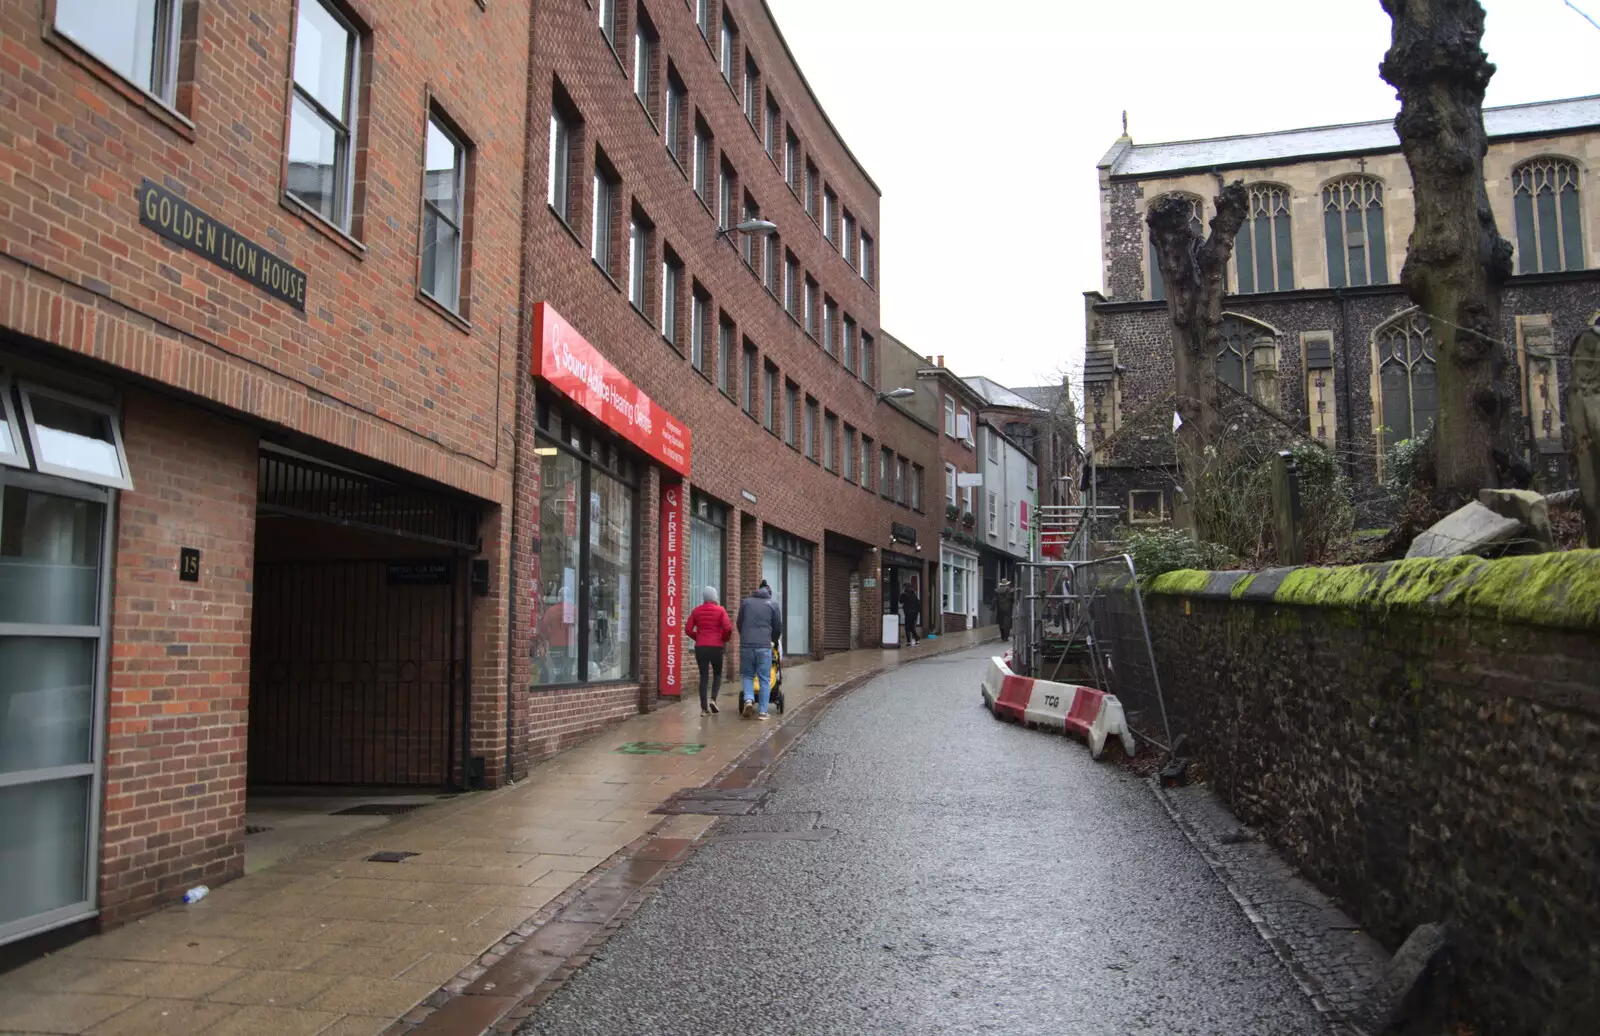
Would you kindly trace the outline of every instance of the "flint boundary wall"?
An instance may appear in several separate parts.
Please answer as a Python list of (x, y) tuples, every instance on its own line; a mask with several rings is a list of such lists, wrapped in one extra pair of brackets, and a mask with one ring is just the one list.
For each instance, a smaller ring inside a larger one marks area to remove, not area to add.
[(1459, 957), (1455, 1011), (1483, 1033), (1548, 1036), (1593, 1032), (1600, 1002), (1600, 550), (1503, 559), (1426, 559), (1335, 569), (1300, 568), (1244, 573), (1173, 572), (1155, 579), (1145, 602), (1173, 730), (1189, 734), (1189, 755), (1205, 760), (1225, 801), (1393, 950), (1418, 923), (1442, 920), (1455, 930)]

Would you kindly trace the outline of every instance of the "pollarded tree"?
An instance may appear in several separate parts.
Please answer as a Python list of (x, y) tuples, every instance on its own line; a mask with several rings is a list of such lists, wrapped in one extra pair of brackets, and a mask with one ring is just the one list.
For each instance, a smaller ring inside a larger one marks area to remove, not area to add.
[(1433, 442), (1438, 502), (1451, 506), (1476, 496), (1477, 490), (1526, 480), (1507, 446), (1504, 416), (1509, 404), (1501, 381), (1506, 357), (1498, 340), (1502, 286), (1512, 272), (1512, 245), (1498, 234), (1482, 176), (1487, 143), (1482, 111), (1485, 90), (1495, 70), (1481, 47), (1485, 13), (1476, 0), (1381, 0), (1392, 21), (1392, 44), (1379, 69), (1383, 78), (1396, 88), (1402, 107), (1394, 122), (1413, 181), (1415, 218), (1402, 275), (1404, 292), (1428, 317), (1437, 348), (1438, 407)]

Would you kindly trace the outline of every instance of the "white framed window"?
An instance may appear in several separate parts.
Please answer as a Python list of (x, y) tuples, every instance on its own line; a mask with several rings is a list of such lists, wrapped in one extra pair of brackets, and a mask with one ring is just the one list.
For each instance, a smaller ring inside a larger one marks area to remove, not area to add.
[(853, 263), (853, 244), (855, 237), (855, 219), (847, 210), (843, 216), (839, 244), (842, 257), (849, 263)]
[(602, 33), (610, 44), (615, 48), (617, 21), (616, 0), (596, 0), (596, 5), (599, 27)]
[(695, 0), (696, 23), (702, 36), (709, 39), (710, 33), (711, 0)]
[(655, 44), (651, 31), (645, 21), (640, 17), (635, 28), (635, 37), (633, 82), (635, 95), (648, 111), (650, 103), (651, 74)]
[(696, 290), (691, 297), (691, 363), (696, 370), (701, 372), (705, 370), (710, 300)]
[(594, 262), (609, 273), (611, 269), (611, 244), (613, 187), (603, 172), (597, 168), (594, 173), (593, 186), (592, 243), (592, 257)]
[(998, 501), (997, 494), (991, 490), (986, 490), (985, 494), (987, 502), (987, 517), (986, 526), (989, 538), (997, 540), (999, 531), (998, 514)]
[(636, 216), (630, 219), (629, 231), (628, 278), (628, 296), (631, 304), (642, 312), (646, 303), (646, 265), (648, 261), (648, 230)]
[(945, 471), (945, 497), (948, 505), (953, 506), (957, 505), (957, 471), (954, 465), (948, 463), (944, 465)]
[(683, 114), (686, 102), (686, 89), (672, 76), (668, 76), (667, 91), (664, 118), (664, 136), (666, 148), (673, 157), (681, 163), (681, 151)]
[(725, 316), (719, 323), (719, 350), (720, 360), (717, 371), (717, 388), (725, 394), (730, 394), (731, 382), (735, 360), (734, 344), (735, 340), (735, 327)]
[(353, 27), (321, 0), (302, 0), (299, 6), (293, 60), (293, 94), (288, 141), (287, 192), (326, 221), (347, 232), (351, 226), (356, 118), (356, 90), (360, 40)]
[(178, 44), (178, 19), (175, 15), (182, 0), (127, 0), (109, 4), (102, 0), (56, 0), (54, 28), (144, 91), (171, 105), (175, 99)]
[(775, 98), (769, 91), (766, 102), (765, 125), (764, 129), (765, 149), (769, 157), (776, 159), (778, 143), (778, 136), (782, 123), (780, 108)]
[(973, 487), (968, 486), (961, 489), (962, 501), (962, 510), (965, 512), (973, 512), (974, 508)]
[(824, 188), (823, 195), (823, 218), (822, 227), (824, 239), (831, 243), (835, 241), (835, 232), (834, 228), (837, 216), (838, 200), (836, 195), (831, 188)]
[(797, 316), (799, 267), (798, 262), (792, 253), (788, 253), (785, 260), (783, 288), (784, 307), (791, 316)]
[(971, 416), (968, 410), (961, 408), (958, 412), (956, 419), (956, 437), (969, 445), (973, 444), (973, 436)]
[(844, 448), (842, 456), (842, 472), (844, 479), (848, 482), (854, 482), (857, 442), (857, 431), (847, 424), (844, 429)]
[(677, 303), (679, 288), (680, 267), (669, 257), (665, 257), (662, 264), (660, 325), (662, 336), (670, 343), (677, 344)]
[(871, 285), (875, 282), (875, 251), (873, 239), (863, 231), (860, 236), (860, 260), (858, 268), (862, 279)]
[(1026, 485), (1028, 489), (1033, 490), (1037, 488), (1037, 470), (1034, 464), (1028, 464), (1026, 467)]
[(42, 473), (129, 491), (133, 488), (115, 406), (23, 382), (19, 390), (30, 449), (36, 470)]
[(817, 283), (809, 276), (804, 279), (804, 312), (802, 321), (805, 333), (813, 337), (816, 335), (816, 301)]
[(1007, 504), (1007, 538), (1008, 544), (1016, 545), (1018, 538), (1019, 511), (1017, 503), (1013, 502)]
[(989, 429), (987, 437), (988, 449), (988, 459), (992, 462), (998, 462), (1000, 458), (1000, 436), (998, 432), (993, 429)]
[(571, 196), (569, 181), (572, 135), (572, 127), (559, 111), (552, 109), (550, 119), (548, 194), (548, 205), (565, 221), (570, 222)]
[(718, 219), (719, 228), (726, 230), (731, 228), (734, 223), (733, 215), (734, 207), (733, 192), (734, 188), (732, 171), (725, 164), (721, 169), (719, 174)]
[(25, 468), (31, 467), (23, 443), (23, 431), (17, 420), (17, 416), (13, 405), (10, 378), (0, 370), (0, 464)]
[(835, 349), (835, 331), (838, 325), (837, 304), (830, 298), (823, 301), (822, 345), (825, 352), (830, 355), (834, 355)]
[(944, 399), (944, 429), (946, 436), (956, 437), (956, 405), (953, 397), (946, 395)]
[(757, 125), (759, 109), (759, 70), (751, 56), (747, 52), (745, 63), (743, 90), (743, 108), (748, 121), (753, 127)]
[(800, 180), (800, 140), (791, 128), (786, 131), (784, 172), (786, 181), (792, 190), (798, 192)]
[(423, 193), (424, 201), (421, 266), (421, 286), (423, 291), (440, 304), (453, 311), (460, 310), (462, 231), (464, 220), (464, 185), (465, 147), (431, 115), (427, 120)]
[(732, 24), (725, 15), (722, 23), (720, 35), (720, 68), (725, 81), (732, 85), (734, 73), (735, 32)]

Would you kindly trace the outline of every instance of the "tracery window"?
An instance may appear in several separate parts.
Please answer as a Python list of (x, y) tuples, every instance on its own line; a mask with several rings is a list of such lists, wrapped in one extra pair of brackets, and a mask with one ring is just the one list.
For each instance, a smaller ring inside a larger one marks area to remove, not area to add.
[(1254, 184), (1249, 186), (1249, 215), (1236, 240), (1236, 253), (1239, 293), (1249, 293), (1288, 290), (1294, 288), (1292, 239), (1290, 219), (1290, 192), (1286, 187), (1272, 184)]
[(1276, 348), (1276, 336), (1269, 326), (1236, 316), (1225, 315), (1221, 326), (1222, 342), (1216, 357), (1216, 368), (1218, 379), (1242, 393), (1253, 396), (1252, 354), (1257, 342), (1264, 338), (1270, 339)]
[(1352, 176), (1327, 184), (1323, 190), (1323, 209), (1330, 287), (1339, 288), (1388, 283), (1387, 253), (1383, 206), (1382, 183), (1370, 177)]
[(1512, 178), (1518, 272), (1523, 274), (1583, 269), (1584, 265), (1579, 198), (1579, 173), (1575, 163), (1552, 157), (1540, 157), (1513, 169)]
[(1379, 397), (1376, 410), (1381, 415), (1380, 444), (1384, 448), (1422, 433), (1433, 423), (1437, 412), (1436, 346), (1427, 320), (1420, 309), (1414, 308), (1397, 315), (1379, 328), (1374, 335)]

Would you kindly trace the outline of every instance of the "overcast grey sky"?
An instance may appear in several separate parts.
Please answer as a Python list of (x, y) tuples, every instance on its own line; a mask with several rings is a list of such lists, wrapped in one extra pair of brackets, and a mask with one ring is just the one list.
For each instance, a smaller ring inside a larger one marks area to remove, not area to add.
[[(1128, 110), (1132, 139), (1146, 143), (1391, 118), (1399, 106), (1376, 70), (1389, 42), (1390, 23), (1377, 0), (1117, 0), (1019, 0), (986, 6), (963, 0), (768, 0), (814, 91), (881, 190), (881, 326), (923, 354), (944, 354), (959, 374), (984, 374), (1011, 385), (1038, 383), (1081, 363), (1084, 333), (1082, 291), (1100, 288), (1096, 163), (1120, 133), (1120, 112)], [(1484, 0), (1488, 16), (1484, 47), (1498, 67), (1486, 103), (1500, 105), (1600, 93), (1600, 33), (1559, 0)], [(1600, 0), (1576, 0), (1599, 17)]]

